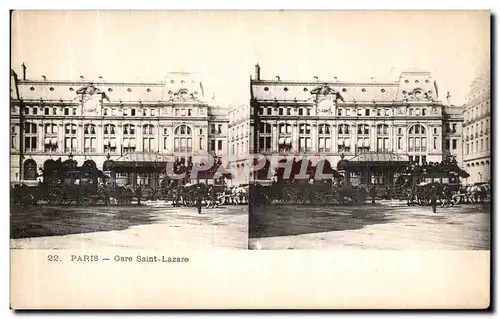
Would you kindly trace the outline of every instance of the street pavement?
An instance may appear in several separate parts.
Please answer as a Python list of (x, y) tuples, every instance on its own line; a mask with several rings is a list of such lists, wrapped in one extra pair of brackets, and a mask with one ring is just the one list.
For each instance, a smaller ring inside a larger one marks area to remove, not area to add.
[(225, 206), (218, 208), (208, 209), (204, 208), (199, 215), (195, 207), (172, 207), (160, 202), (155, 205), (131, 206), (122, 207), (116, 206), (107, 207), (103, 206), (87, 207), (70, 206), (52, 207), (48, 206), (14, 207), (11, 211), (11, 249), (81, 249), (112, 248), (149, 249), (164, 249), (172, 247), (177, 249), (248, 249), (248, 206)]
[(401, 202), (393, 201), (381, 203), (352, 206), (281, 206), (277, 205), (261, 206), (254, 205), (250, 209), (250, 249), (340, 249), (351, 248), (355, 249), (420, 250), (490, 250), (490, 209), (488, 205), (462, 205), (446, 208), (437, 207), (437, 213), (433, 215), (431, 207), (416, 206), (408, 207)]

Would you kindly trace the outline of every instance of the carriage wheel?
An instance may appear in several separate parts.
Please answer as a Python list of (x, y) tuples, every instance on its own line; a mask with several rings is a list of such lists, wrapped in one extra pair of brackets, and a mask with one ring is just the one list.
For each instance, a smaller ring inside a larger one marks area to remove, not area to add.
[(461, 198), (460, 194), (455, 194), (454, 196), (453, 194), (452, 201), (455, 205), (457, 205), (461, 203)]
[(84, 206), (88, 206), (90, 205), (92, 201), (89, 195), (85, 194), (81, 194), (78, 200), (79, 204)]
[(220, 205), (224, 205), (226, 201), (226, 197), (223, 193), (223, 195), (219, 195), (218, 198), (218, 202), (219, 200)]
[(47, 197), (47, 201), (49, 205), (60, 205), (63, 200), (63, 194), (61, 190), (56, 188), (51, 188), (48, 190)]

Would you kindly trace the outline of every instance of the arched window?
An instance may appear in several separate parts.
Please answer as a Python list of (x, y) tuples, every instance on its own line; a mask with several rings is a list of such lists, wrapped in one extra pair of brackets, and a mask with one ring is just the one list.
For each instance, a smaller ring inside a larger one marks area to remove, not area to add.
[(331, 135), (330, 126), (326, 124), (320, 124), (318, 127), (318, 152), (330, 152), (332, 151), (331, 142)]
[(35, 151), (37, 150), (38, 146), (38, 140), (37, 125), (36, 123), (32, 123), (26, 122), (24, 128), (25, 133), (24, 142), (24, 148), (26, 152)]
[(156, 150), (156, 148), (154, 136), (154, 126), (150, 124), (145, 124), (147, 125), (143, 125), (142, 129), (143, 137), (143, 151), (151, 151), (151, 152)]
[(84, 152), (87, 153), (93, 153), (97, 152), (97, 142), (96, 129), (96, 125), (92, 124), (88, 124), (84, 125)]
[[(408, 143), (408, 152), (427, 152), (427, 142), (426, 131), (425, 127), (419, 124), (415, 124), (409, 128)], [(415, 158), (418, 159), (421, 157), (417, 155)], [(417, 159), (416, 162), (420, 162)]]
[(186, 125), (179, 125), (174, 131), (174, 152), (191, 152), (193, 149), (192, 135), (192, 131), (190, 127)]
[(185, 125), (181, 125), (177, 127), (174, 132), (175, 135), (191, 135), (191, 128), (189, 126)]
[(112, 153), (116, 152), (117, 147), (116, 138), (115, 133), (116, 135), (116, 126), (112, 124), (105, 124), (104, 127), (104, 142), (103, 140), (104, 148), (104, 152), (107, 153)]
[(66, 153), (72, 152), (76, 152), (77, 148), (77, 125), (75, 124), (66, 124), (65, 127), (65, 143), (64, 148)]
[(23, 179), (26, 180), (36, 180), (37, 178), (37, 164), (33, 159), (29, 159), (25, 161), (23, 167)]

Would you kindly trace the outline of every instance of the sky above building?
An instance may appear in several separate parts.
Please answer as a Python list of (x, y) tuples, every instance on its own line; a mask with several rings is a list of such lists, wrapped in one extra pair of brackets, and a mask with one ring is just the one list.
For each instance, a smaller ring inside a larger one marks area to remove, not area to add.
[(26, 63), (28, 79), (40, 79), (43, 74), (50, 80), (77, 80), (80, 76), (97, 80), (99, 76), (110, 81), (163, 81), (167, 72), (196, 72), (203, 80), (206, 99), (212, 99), (214, 92), (216, 101), (228, 105), (239, 105), (249, 102), (249, 81), (257, 62), (261, 67), (261, 78), (272, 79), (279, 75), (282, 80), (313, 80), (315, 75), (325, 82), (335, 77), (340, 81), (397, 81), (401, 72), (417, 70), (431, 72), (439, 87), (440, 98), (444, 99), (447, 91), (451, 91), (451, 102), (456, 105), (462, 105), (475, 77), (488, 71), (490, 66), (490, 12), (448, 12), (430, 11), (426, 12), (300, 11), (66, 11), (15, 11), (12, 20), (12, 44), (11, 67), (20, 75), (22, 62)]

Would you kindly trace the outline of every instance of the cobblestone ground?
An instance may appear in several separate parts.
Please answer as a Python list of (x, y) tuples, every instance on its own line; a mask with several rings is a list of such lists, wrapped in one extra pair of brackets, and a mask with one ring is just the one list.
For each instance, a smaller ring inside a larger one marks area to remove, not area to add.
[(316, 207), (310, 206), (251, 206), (250, 211), (250, 249), (338, 249), (347, 248), (370, 249), (421, 249), (425, 250), (439, 249), (490, 250), (490, 205), (461, 205), (448, 208), (437, 208), (437, 213), (433, 215), (431, 207), (412, 206), (408, 207), (401, 203), (387, 203), (373, 205)]
[(16, 207), (11, 210), (11, 249), (80, 249), (111, 248), (115, 247), (137, 249), (163, 249), (172, 247), (184, 249), (248, 249), (248, 206), (228, 206), (212, 209), (203, 209), (202, 214), (198, 214), (196, 208), (186, 207), (167, 207), (161, 204), (153, 206), (106, 207), (102, 206), (90, 207), (54, 207), (44, 206), (20, 208)]

